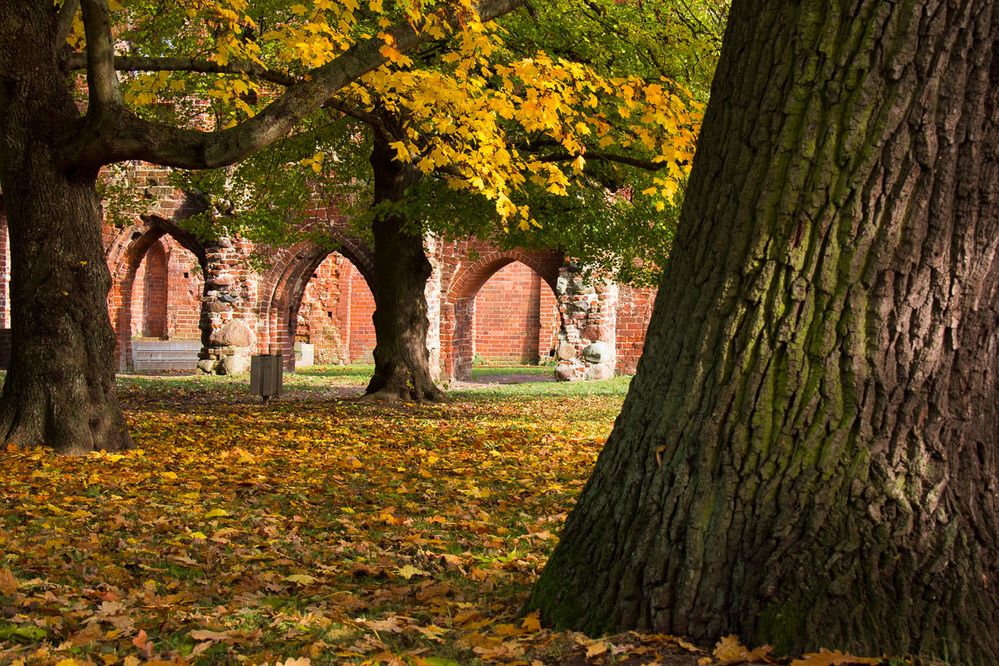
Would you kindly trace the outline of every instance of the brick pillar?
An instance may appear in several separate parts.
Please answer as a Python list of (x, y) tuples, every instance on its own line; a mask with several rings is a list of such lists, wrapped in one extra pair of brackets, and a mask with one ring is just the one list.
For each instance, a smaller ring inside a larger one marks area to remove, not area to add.
[[(236, 238), (222, 238), (206, 244), (205, 293), (202, 299), (200, 323), (202, 346), (198, 368), (205, 373), (228, 374), (246, 372), (256, 343), (256, 319), (252, 308), (256, 299), (256, 276), (248, 266), (248, 258), (252, 247), (247, 240)], [(283, 350), (288, 340), (278, 340)]]
[(432, 266), (432, 273), (427, 283), (425, 293), (428, 309), (429, 326), (426, 343), (429, 353), (429, 366), (432, 379), (437, 383), (441, 377), (441, 330), (442, 314), (441, 310), (442, 292), (442, 241), (432, 234), (427, 234), (425, 238), (426, 254)]
[(612, 281), (595, 276), (586, 279), (575, 265), (567, 264), (560, 269), (556, 292), (561, 321), (557, 351), (558, 366), (556, 372), (558, 379), (565, 381), (608, 379), (614, 375), (616, 359), (616, 315), (618, 295), (618, 285)]
[(456, 380), (470, 380), (475, 350), (475, 299), (471, 297), (465, 297), (457, 300), (454, 305), (454, 332), (452, 341), (453, 355), (453, 375)]

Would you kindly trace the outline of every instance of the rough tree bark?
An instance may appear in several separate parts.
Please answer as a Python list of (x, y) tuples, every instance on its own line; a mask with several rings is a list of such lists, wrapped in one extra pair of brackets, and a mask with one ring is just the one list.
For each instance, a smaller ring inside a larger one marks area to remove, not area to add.
[[(375, 284), (374, 295), (376, 308), (373, 317), (376, 339), (374, 354), (375, 370), (366, 391), (369, 398), (380, 400), (443, 401), (445, 395), (435, 384), (430, 373), (429, 354), (426, 343), (429, 324), (425, 288), (433, 270), (426, 255), (418, 225), (414, 226), (401, 210), (388, 207), (377, 215), (372, 224), (374, 243)], [(374, 177), (374, 205), (403, 202), (407, 189), (421, 176), (414, 166), (393, 160), (393, 152), (383, 135), (377, 132), (371, 156)]]
[(826, 646), (867, 653), (920, 654), (960, 664), (999, 664), (999, 318), (999, 3), (982, 0), (803, 0), (745, 0), (734, 4), (674, 250), (658, 297), (642, 360), (617, 424), (531, 598), (548, 623), (595, 633), (631, 628), (679, 633), (707, 642), (732, 631), (753, 644), (771, 643), (784, 653)]
[(0, 22), (3, 26), (0, 50), (0, 175), (9, 227), (13, 279), (11, 284), (12, 354), (0, 403), (0, 438), (15, 445), (32, 446), (43, 443), (63, 453), (126, 449), (131, 443), (116, 396), (113, 359), (115, 342), (106, 303), (110, 282), (100, 235), (101, 213), (95, 187), (97, 170), (80, 173), (62, 163), (60, 149), (81, 127), (79, 115), (55, 60), (46, 56), (56, 24), (24, 11), (11, 12), (11, 2), (0, 8)]

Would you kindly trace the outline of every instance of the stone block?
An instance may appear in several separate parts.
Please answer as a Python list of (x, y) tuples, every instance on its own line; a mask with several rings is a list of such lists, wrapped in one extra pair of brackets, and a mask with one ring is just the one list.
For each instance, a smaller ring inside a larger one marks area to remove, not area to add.
[(558, 366), (556, 369), (556, 379), (559, 381), (571, 381), (577, 378), (574, 365), (564, 364)]
[(211, 334), (210, 341), (213, 345), (245, 348), (253, 345), (253, 333), (243, 321), (239, 320), (231, 320), (221, 328)]
[(597, 364), (604, 363), (611, 358), (613, 351), (610, 345), (605, 342), (596, 342), (589, 345), (582, 350), (582, 356), (584, 360), (590, 363)]
[(590, 366), (586, 372), (586, 379), (589, 381), (597, 381), (609, 379), (614, 376), (614, 370), (609, 365), (603, 364)]

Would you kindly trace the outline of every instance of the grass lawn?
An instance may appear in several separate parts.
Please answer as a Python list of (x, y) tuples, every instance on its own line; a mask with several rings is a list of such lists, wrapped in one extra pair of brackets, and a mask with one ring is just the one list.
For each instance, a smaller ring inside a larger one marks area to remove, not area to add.
[(551, 633), (520, 613), (531, 585), (555, 543), (564, 518), (593, 465), (627, 391), (627, 377), (593, 384), (536, 383), (463, 387), (444, 405), (377, 405), (357, 400), (371, 368), (320, 368), (288, 376), (284, 396), (266, 407), (246, 392), (247, 377), (124, 377), (119, 386), (137, 448), (129, 453), (60, 459), (43, 451), (8, 451), (0, 475), (0, 663), (114, 664), (165, 663), (339, 664), (364, 663), (431, 665), (493, 663), (719, 663), (676, 638), (628, 634), (595, 641), (571, 632)]

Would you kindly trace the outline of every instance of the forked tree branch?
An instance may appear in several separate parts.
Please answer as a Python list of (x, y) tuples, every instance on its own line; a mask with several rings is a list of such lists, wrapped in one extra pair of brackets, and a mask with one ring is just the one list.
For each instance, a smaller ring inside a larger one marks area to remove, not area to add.
[[(289, 73), (266, 68), (258, 64), (238, 61), (231, 61), (224, 65), (206, 59), (178, 57), (115, 56), (114, 66), (117, 71), (140, 72), (183, 72), (243, 75), (285, 87), (289, 87), (306, 81)], [(379, 117), (343, 101), (331, 98), (322, 105), (334, 109), (363, 122), (373, 124), (379, 122)], [(83, 69), (86, 65), (82, 55), (75, 54), (66, 60), (69, 69)]]
[[(296, 83), (257, 115), (227, 130), (208, 132), (179, 128), (142, 119), (123, 107), (118, 115), (115, 133), (110, 137), (91, 135), (85, 138), (75, 161), (80, 166), (97, 166), (130, 159), (138, 159), (166, 166), (195, 169), (226, 166), (266, 147), (286, 135), (296, 124), (325, 103), (346, 85), (383, 64), (387, 58), (381, 53), (382, 39), (375, 37), (362, 41), (330, 62), (309, 72), (308, 80)], [(427, 32), (417, 33), (407, 22), (390, 30), (398, 51), (405, 52), (433, 39)], [(478, 8), (482, 21), (490, 21), (520, 6), (524, 0), (482, 0)], [(102, 52), (92, 68), (103, 74), (114, 71), (114, 58)], [(452, 14), (445, 19), (456, 28), (460, 22), (460, 17)], [(104, 5), (106, 0), (83, 0), (85, 9), (90, 4)], [(88, 54), (88, 65), (96, 56)]]

